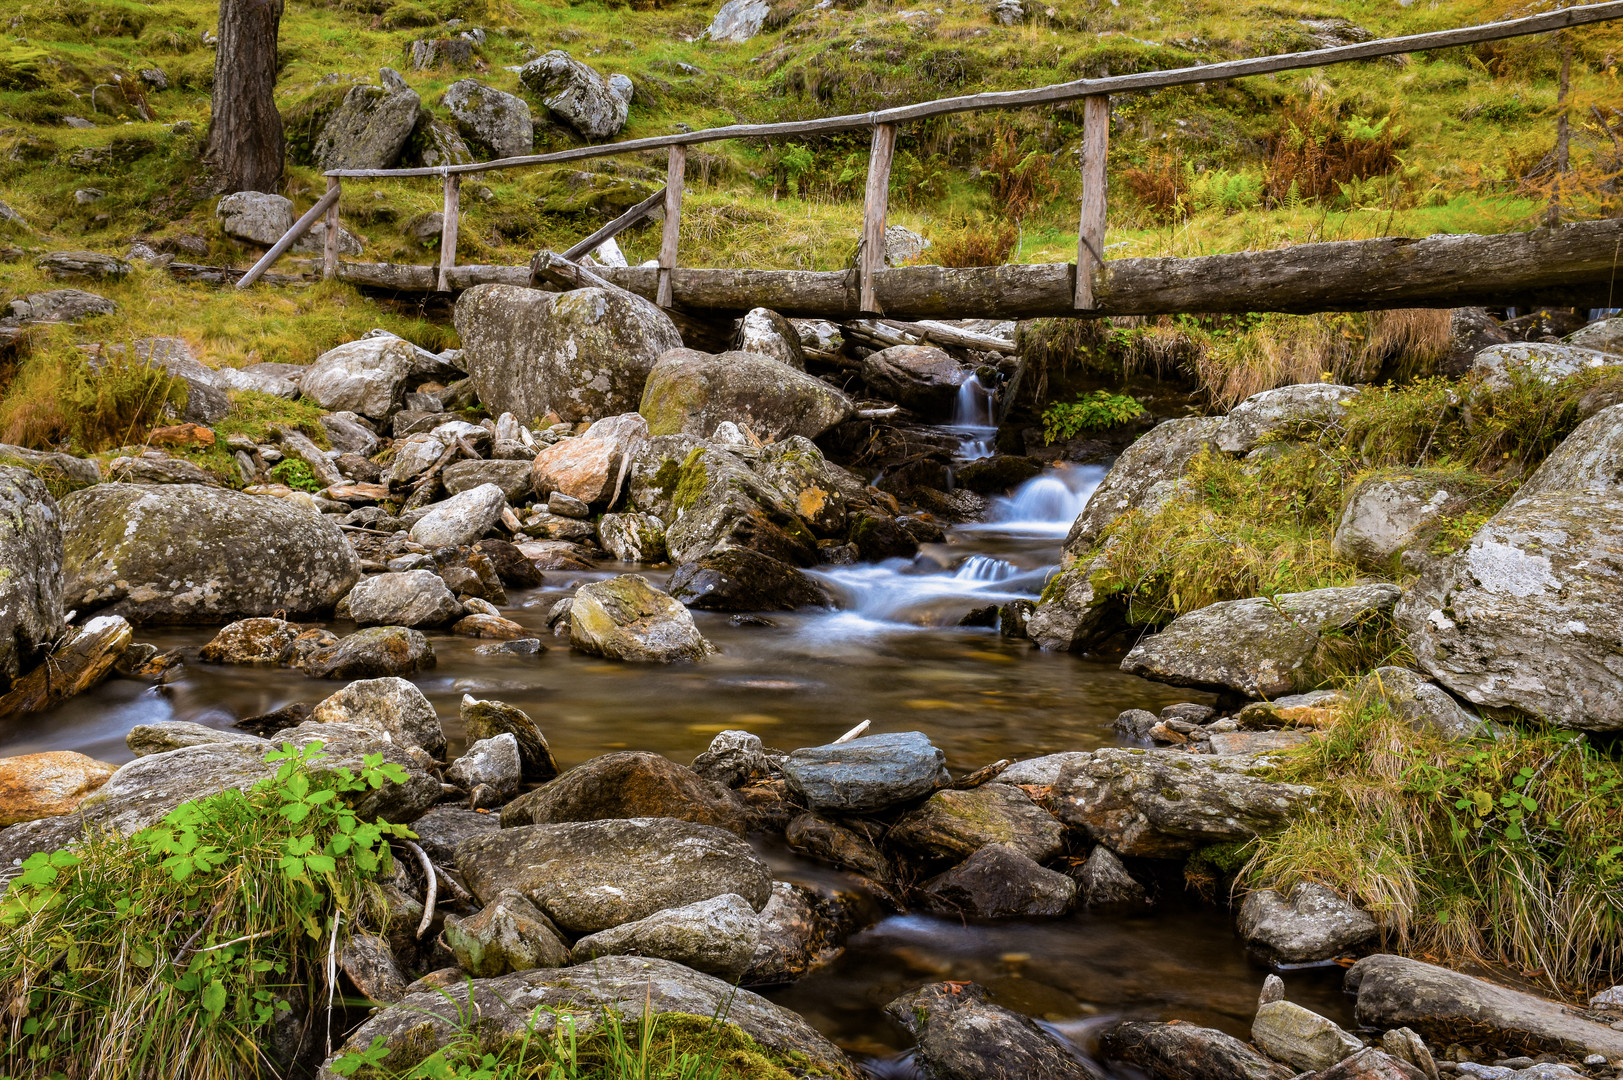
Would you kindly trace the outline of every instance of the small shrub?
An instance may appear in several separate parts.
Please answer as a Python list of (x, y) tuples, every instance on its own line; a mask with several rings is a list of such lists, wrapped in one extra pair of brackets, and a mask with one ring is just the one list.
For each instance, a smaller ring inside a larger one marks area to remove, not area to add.
[(997, 266), (1008, 262), (1018, 245), (1020, 230), (1016, 222), (993, 219), (989, 220), (976, 216), (962, 220), (932, 233), (932, 246), (923, 256), (937, 265), (958, 268)]
[(1000, 214), (1014, 221), (1022, 220), (1044, 203), (1058, 197), (1063, 189), (1060, 179), (1054, 174), (1052, 157), (1038, 148), (1032, 138), (1021, 139), (1012, 128), (1001, 127), (993, 135), (988, 149), (981, 160), (983, 178), (989, 182), (994, 205), (998, 207)]
[(1390, 116), (1376, 120), (1354, 115), (1342, 121), (1336, 106), (1316, 102), (1287, 106), (1270, 141), (1270, 156), (1266, 171), (1265, 192), (1274, 203), (1282, 205), (1294, 199), (1338, 197), (1346, 184), (1392, 173), (1401, 163), (1397, 153), (1406, 133)]
[(1166, 222), (1180, 219), (1184, 215), (1188, 196), (1184, 180), (1186, 166), (1172, 149), (1159, 149), (1151, 151), (1143, 167), (1133, 166), (1121, 170), (1121, 178), (1153, 221)]
[(285, 458), (269, 470), (269, 478), (296, 490), (314, 492), (320, 490), (324, 485), (314, 477), (308, 465), (304, 461), (293, 458)]
[(69, 435), (78, 446), (92, 452), (142, 441), (146, 432), (160, 420), (168, 409), (184, 409), (188, 391), (185, 381), (171, 377), (166, 370), (135, 357), (133, 345), (120, 350), (104, 349), (105, 357), (97, 368), (82, 362), (74, 372), (62, 402)]
[(1073, 402), (1052, 404), (1042, 413), (1045, 441), (1050, 444), (1070, 439), (1085, 431), (1102, 430), (1122, 425), (1145, 415), (1147, 411), (1140, 402), (1131, 396), (1116, 394), (1101, 389), (1082, 396)]

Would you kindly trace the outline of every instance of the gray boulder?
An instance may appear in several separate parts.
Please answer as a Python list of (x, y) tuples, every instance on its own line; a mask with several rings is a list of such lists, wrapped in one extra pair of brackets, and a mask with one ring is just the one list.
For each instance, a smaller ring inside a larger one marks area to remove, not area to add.
[(1213, 444), (1213, 435), (1225, 421), (1219, 417), (1190, 417), (1168, 420), (1151, 429), (1120, 454), (1073, 524), (1065, 542), (1065, 555), (1076, 559), (1089, 550), (1119, 517), (1131, 510), (1159, 506), (1182, 475), (1189, 461)]
[(792, 510), (817, 536), (843, 539), (846, 530), (848, 509), (853, 500), (864, 497), (866, 485), (862, 479), (842, 467), (827, 461), (820, 449), (809, 439), (794, 435), (767, 447), (749, 465), (751, 471), (778, 493)]
[(500, 520), (502, 511), (506, 506), (506, 498), (501, 488), (491, 482), (464, 491), (438, 504), (411, 527), (410, 534), (413, 541), (431, 549), (445, 546), (458, 547), (470, 545), (481, 538)]
[(530, 107), (522, 98), (485, 86), (473, 79), (464, 79), (451, 84), (440, 100), (450, 112), (460, 134), (471, 143), (488, 150), (493, 158), (504, 158), (526, 155), (532, 153), (534, 133)]
[(961, 864), (925, 882), (921, 889), (927, 905), (934, 911), (956, 915), (962, 918), (992, 920), (1008, 918), (1051, 918), (1066, 914), (1075, 899), (1076, 883), (1066, 875), (1046, 869), (1013, 848), (1000, 844), (988, 844), (977, 851)]
[(407, 382), (418, 364), (417, 349), (410, 343), (395, 337), (366, 337), (334, 348), (318, 357), (300, 379), (299, 387), (302, 395), (330, 412), (354, 412), (373, 420), (385, 420), (401, 407)]
[(1464, 708), (1446, 691), (1422, 675), (1405, 668), (1388, 666), (1379, 668), (1367, 675), (1353, 691), (1351, 696), (1362, 697), (1377, 694), (1384, 699), (1390, 711), (1418, 731), (1424, 731), (1454, 740), (1471, 738), (1482, 731), (1485, 722)]
[(649, 373), (638, 410), (647, 419), (650, 436), (686, 434), (704, 438), (709, 436), (726, 420), (750, 429), (761, 441), (774, 442), (794, 435), (814, 438), (854, 415), (854, 407), (844, 393), (821, 380), (788, 367), (779, 360), (756, 353), (735, 351), (714, 355), (680, 347), (663, 354)]
[(158, 721), (153, 723), (136, 725), (126, 734), (125, 743), (133, 755), (142, 757), (188, 747), (224, 742), (256, 747), (263, 753), (269, 753), (277, 747), (274, 743), (241, 731), (215, 729), (202, 724), (183, 721)]
[(591, 933), (644, 918), (656, 912), (731, 893), (739, 895), (759, 911), (771, 893), (771, 872), (744, 840), (724, 829), (666, 818), (635, 818), (512, 827), (468, 840), (457, 849), (456, 862), (476, 898), (493, 897), (505, 889), (516, 889), (539, 907), (560, 927), (572, 933)]
[(1499, 321), (1482, 308), (1456, 308), (1451, 312), (1450, 325), (1449, 354), (1440, 373), (1457, 376), (1470, 372), (1473, 357), (1483, 349), (1510, 341), (1510, 334), (1502, 328)]
[(1592, 369), (1623, 364), (1623, 355), (1573, 344), (1530, 342), (1513, 342), (1489, 347), (1475, 354), (1470, 371), (1487, 386), (1496, 389), (1507, 388), (1517, 377), (1548, 383), (1554, 383), (1575, 374)]
[(222, 197), (216, 205), (215, 214), (224, 232), (232, 238), (266, 246), (272, 245), (290, 230), (294, 222), (293, 203), (281, 195), (251, 191), (240, 191)]
[(215, 475), (186, 459), (173, 457), (160, 451), (148, 450), (136, 455), (115, 457), (108, 464), (108, 473), (110, 480), (121, 483), (151, 485), (186, 484), (216, 487), (221, 484)]
[(53, 251), (38, 257), (34, 263), (35, 267), (48, 276), (57, 278), (122, 279), (131, 274), (134, 269), (130, 263), (114, 256), (86, 250), (71, 251)]
[(885, 261), (887, 266), (898, 266), (914, 261), (933, 245), (931, 241), (915, 231), (900, 225), (888, 225), (885, 231)]
[[(326, 222), (317, 222), (311, 226), (304, 236), (295, 242), (292, 248), (294, 252), (308, 254), (321, 254), (325, 252), (326, 238)], [(340, 256), (356, 256), (363, 253), (364, 247), (362, 240), (340, 224), (336, 242), (336, 254)]]
[(932, 1080), (987, 1080), (992, 1077), (1037, 1080), (1098, 1080), (1099, 1074), (1080, 1057), (1075, 1049), (1024, 1015), (989, 1001), (989, 993), (976, 983), (931, 983), (891, 1001), (884, 1012), (915, 1039), (917, 1059)]
[[(794, 1013), (727, 982), (670, 961), (637, 957), (604, 957), (590, 963), (562, 969), (540, 969), (408, 994), (400, 1003), (375, 1013), (354, 1031), (339, 1052), (358, 1054), (379, 1038), (387, 1052), (379, 1066), (390, 1071), (407, 1072), (439, 1048), (466, 1037), (466, 1016), (478, 1014), (481, 1049), (499, 1055), (538, 1040), (551, 1041), (565, 1016), (577, 1038), (586, 1039), (599, 1029), (607, 1011), (629, 1018), (673, 1012), (688, 1016), (723, 1017), (772, 1052), (801, 1060), (808, 1075), (855, 1080), (858, 1073), (842, 1052)], [(318, 1075), (318, 1080), (339, 1080), (328, 1065)]]
[(1623, 356), (1623, 317), (1614, 316), (1588, 324), (1563, 339), (1565, 344)]
[(1057, 783), (1066, 768), (1090, 760), (1089, 752), (1072, 751), (1046, 755), (1014, 763), (998, 775), (998, 782), (1014, 785), (1028, 785), (1042, 787), (1049, 787)]
[(413, 627), (445, 625), (465, 615), (464, 608), (437, 574), (426, 569), (380, 574), (363, 580), (349, 592), (347, 602), (350, 616), (359, 626), (388, 625)]
[(59, 508), (42, 481), (19, 467), (0, 467), (0, 687), (6, 686), (26, 670), (33, 668), (44, 652), (63, 632), (63, 538)]
[(1382, 1029), (1409, 1027), (1434, 1046), (1461, 1042), (1491, 1047), (1497, 1056), (1552, 1053), (1579, 1057), (1597, 1053), (1612, 1061), (1623, 1056), (1623, 1032), (1580, 1017), (1561, 1004), (1420, 961), (1385, 953), (1364, 958), (1347, 971), (1345, 989), (1356, 996), (1355, 1017), (1360, 1025)]
[(697, 630), (688, 611), (680, 602), (654, 588), (639, 575), (623, 575), (614, 579), (589, 583), (576, 591), (570, 610), (570, 647), (605, 658), (643, 662), (670, 662), (701, 659), (716, 650)]
[(1337, 384), (1318, 383), (1293, 385), (1259, 393), (1243, 401), (1232, 410), (1212, 435), (1219, 449), (1227, 453), (1244, 454), (1252, 451), (1265, 436), (1297, 424), (1324, 422), (1340, 418), (1346, 411), (1344, 402), (1359, 392), (1356, 388)]
[[(230, 412), (228, 388), (218, 372), (197, 361), (192, 355), (186, 342), (181, 338), (162, 336), (135, 340), (132, 344), (136, 357), (151, 366), (163, 368), (169, 375), (185, 386), (187, 399), (181, 410), (181, 420), (205, 425), (216, 423)], [(123, 346), (114, 345), (108, 351), (116, 355), (122, 352)], [(98, 355), (91, 359), (92, 367), (99, 366), (103, 359)]]
[(536, 722), (523, 710), (499, 701), (474, 699), (471, 695), (464, 695), (460, 705), (460, 714), (465, 736), (469, 741), (493, 738), (505, 734), (511, 734), (516, 740), (520, 759), (522, 779), (532, 781), (550, 780), (558, 775), (558, 767), (545, 737)]
[(379, 70), (382, 86), (354, 85), (327, 120), (312, 146), (310, 154), (320, 169), (386, 169), (395, 164), (416, 126), (421, 105), (420, 98), (393, 69), (385, 68)]
[(733, 343), (734, 350), (767, 356), (800, 371), (805, 371), (805, 357), (798, 332), (782, 316), (768, 308), (754, 308), (741, 319)]
[(436, 757), (443, 755), (446, 745), (443, 729), (432, 706), (419, 688), (403, 678), (390, 676), (355, 681), (317, 704), (311, 712), (310, 722), (321, 724), (345, 724), (372, 728), (386, 733), (398, 745), (419, 747)]
[(520, 504), (530, 495), (532, 462), (527, 460), (497, 459), (460, 460), (442, 469), (441, 477), (446, 491), (454, 495), (487, 484), (493, 484), (500, 488), (508, 503)]
[(944, 350), (934, 346), (914, 345), (897, 345), (874, 352), (862, 361), (861, 379), (875, 393), (935, 420), (945, 420), (950, 416), (960, 387), (971, 375), (971, 369), (953, 358)]
[(571, 58), (566, 51), (552, 50), (524, 64), (519, 71), (520, 80), (541, 98), (548, 110), (588, 139), (607, 139), (618, 133), (624, 126), (628, 116), (630, 95), (617, 93), (605, 78), (588, 66)]
[(1080, 559), (1067, 567), (1045, 587), (1041, 597), (1027, 618), (1026, 626), (1027, 636), (1040, 648), (1052, 651), (1085, 651), (1113, 635), (1122, 625), (1121, 613), (1111, 594), (1095, 587), (1092, 577), (1103, 568), (1103, 554), (1090, 561)]
[(1296, 1070), (1270, 1060), (1240, 1040), (1217, 1030), (1179, 1021), (1166, 1023), (1125, 1020), (1105, 1031), (1100, 1048), (1107, 1057), (1124, 1062), (1159, 1080), (1291, 1080)]
[[(1375, 936), (1379, 928), (1369, 913), (1325, 886), (1314, 882), (1302, 882), (1292, 890), (1288, 899), (1272, 889), (1248, 893), (1243, 901), (1238, 921), (1239, 933), (1247, 942), (1279, 962), (1295, 964), (1331, 959)], [(1325, 1065), (1313, 1065), (1302, 1068), (1321, 1068)]]
[(624, 751), (593, 757), (540, 788), (530, 792), (503, 807), (501, 816), (504, 828), (522, 824), (548, 824), (577, 821), (641, 818), (670, 818), (728, 829), (740, 836), (747, 835), (747, 823), (740, 804), (729, 791), (655, 752)]
[(115, 313), (118, 307), (114, 302), (91, 292), (71, 288), (38, 292), (10, 302), (6, 316), (0, 323), (15, 325), (27, 323), (75, 323), (87, 318)]
[(1391, 571), (1394, 558), (1429, 534), (1446, 514), (1461, 510), (1459, 493), (1429, 475), (1417, 473), (1367, 476), (1348, 493), (1332, 542), (1333, 552), (1369, 571)]
[(801, 571), (765, 554), (747, 549), (729, 549), (713, 552), (695, 561), (682, 564), (671, 577), (668, 587), (671, 596), (690, 608), (719, 611), (750, 611), (793, 610), (810, 607), (833, 607), (833, 600), (824, 588)]
[(470, 743), (463, 755), (457, 758), (446, 771), (446, 781), (474, 795), (475, 805), (487, 807), (499, 805), (511, 799), (518, 793), (522, 770), (518, 741), (512, 733), (502, 733), (489, 738)]
[(1563, 491), (1592, 493), (1623, 501), (1623, 405), (1615, 405), (1599, 411), (1579, 425), (1545, 460), (1515, 493), (1506, 509), (1530, 501), (1536, 496)]
[(725, 894), (660, 912), (580, 938), (573, 947), (570, 958), (576, 963), (585, 963), (600, 956), (621, 955), (657, 957), (736, 982), (751, 966), (760, 938), (759, 918), (753, 905), (737, 894)]
[(378, 450), (379, 442), (376, 432), (361, 422), (359, 416), (353, 411), (343, 410), (320, 416), (318, 421), (334, 449), (347, 453), (352, 453), (369, 458)]
[(195, 485), (142, 486), (123, 484), (101, 484), (68, 495), (62, 502), (64, 602), (82, 611), (101, 610), (139, 622), (203, 622), (283, 612), (291, 615), (328, 612), (359, 578), (359, 561), (342, 532), (330, 520), (283, 499)]
[(724, 43), (740, 43), (749, 40), (759, 33), (771, 9), (770, 0), (727, 0), (717, 12), (703, 35), (713, 42)]
[(323, 631), (314, 632), (325, 636), (326, 641), (306, 651), (294, 650), (291, 660), (293, 666), (312, 678), (345, 679), (371, 679), (407, 675), (435, 665), (436, 659), (432, 646), (423, 634), (414, 629), (396, 626), (379, 626), (360, 630), (341, 639), (334, 639)]
[(1051, 809), (1064, 824), (1084, 830), (1091, 839), (1127, 857), (1176, 858), (1209, 844), (1243, 841), (1280, 828), (1307, 808), (1314, 788), (1269, 780), (1266, 767), (1243, 759), (1188, 754), (1182, 751), (1105, 748), (1080, 756), (1064, 767), (1052, 787)]
[(480, 401), (492, 412), (509, 412), (529, 422), (551, 411), (570, 423), (636, 411), (648, 374), (662, 354), (681, 345), (681, 338), (670, 318), (653, 303), (625, 291), (586, 288), (556, 295), (510, 285), (479, 285), (465, 291), (458, 300), (454, 320), (465, 350), (463, 356)]
[(935, 792), (923, 804), (898, 820), (887, 836), (887, 843), (919, 853), (927, 860), (960, 861), (991, 842), (1005, 845), (1040, 863), (1055, 857), (1064, 849), (1064, 829), (1054, 817), (1036, 805), (1026, 793), (1011, 785), (993, 782), (967, 790), (944, 789)]
[(436, 863), (454, 865), (456, 848), (463, 842), (476, 836), (493, 833), (500, 829), (499, 818), (495, 814), (477, 812), (455, 804), (440, 804), (413, 823), (412, 828), (418, 836), (418, 842)]
[(1122, 659), (1121, 670), (1172, 685), (1234, 690), (1251, 697), (1271, 697), (1309, 689), (1321, 679), (1325, 636), (1354, 628), (1365, 619), (1392, 609), (1402, 592), (1392, 584), (1371, 584), (1222, 602), (1179, 616), (1159, 633), (1145, 637)]
[(540, 968), (557, 968), (569, 964), (569, 949), (550, 920), (518, 892), (506, 891), (497, 895), (474, 915), (464, 918), (448, 917), (445, 922), (444, 937), (460, 968), (477, 978), (488, 978)]
[(1118, 857), (1104, 845), (1097, 845), (1082, 866), (1073, 875), (1077, 882), (1080, 902), (1087, 906), (1143, 904), (1148, 900), (1145, 888), (1130, 875)]
[(597, 532), (600, 544), (614, 558), (623, 562), (653, 563), (666, 561), (668, 554), (666, 546), (664, 522), (652, 514), (634, 513), (603, 514), (598, 523)]
[(1269, 1056), (1303, 1072), (1327, 1069), (1364, 1048), (1363, 1042), (1328, 1019), (1292, 1002), (1281, 1000), (1261, 1005), (1253, 1021), (1251, 1032), (1253, 1043)]
[(814, 812), (863, 813), (881, 810), (925, 796), (950, 782), (943, 753), (920, 731), (865, 736), (845, 742), (795, 750), (781, 765), (790, 788), (802, 797)]

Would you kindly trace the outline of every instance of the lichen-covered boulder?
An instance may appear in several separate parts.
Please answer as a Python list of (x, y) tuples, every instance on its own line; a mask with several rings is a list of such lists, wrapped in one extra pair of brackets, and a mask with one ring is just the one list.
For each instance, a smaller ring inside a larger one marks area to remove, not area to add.
[(737, 980), (751, 966), (760, 936), (759, 918), (753, 905), (735, 893), (723, 895), (660, 911), (647, 917), (582, 937), (574, 944), (570, 958), (577, 963), (585, 963), (600, 956), (623, 955), (662, 958), (726, 979)]
[(1419, 673), (1401, 667), (1383, 666), (1363, 678), (1351, 694), (1358, 698), (1378, 696), (1385, 701), (1389, 710), (1416, 730), (1455, 740), (1470, 738), (1482, 732), (1484, 721), (1464, 708), (1445, 690)]
[(1126, 857), (1176, 858), (1204, 845), (1248, 840), (1259, 834), (1278, 829), (1307, 808), (1313, 788), (1268, 780), (1265, 767), (1249, 760), (1166, 751), (1108, 748), (1074, 756), (1063, 765), (1052, 787), (1052, 811), (1065, 824), (1085, 830), (1091, 839)]
[(874, 352), (862, 361), (861, 378), (874, 393), (933, 419), (944, 420), (950, 416), (960, 388), (972, 373), (972, 369), (956, 360), (944, 350), (934, 346), (916, 345), (897, 345)]
[(20, 468), (45, 483), (50, 490), (65, 491), (97, 483), (102, 479), (97, 461), (62, 452), (38, 451), (19, 446), (0, 443), (0, 466)]
[(662, 817), (514, 826), (466, 841), (457, 848), (456, 862), (474, 896), (485, 899), (511, 888), (521, 893), (543, 910), (558, 926), (571, 933), (589, 933), (641, 919), (662, 910), (735, 892), (758, 910), (765, 906), (771, 890), (771, 872), (744, 840), (725, 829)]
[(518, 892), (507, 891), (497, 895), (478, 912), (465, 918), (447, 917), (443, 936), (461, 968), (476, 978), (496, 977), (513, 972), (565, 966), (570, 962), (570, 953), (557, 929), (545, 915)]
[(326, 641), (318, 646), (296, 655), (292, 661), (297, 668), (312, 678), (348, 679), (371, 679), (407, 675), (435, 665), (436, 659), (431, 643), (418, 630), (397, 626), (378, 626), (363, 629), (338, 640), (321, 630), (314, 633), (325, 635)]
[(1293, 889), (1288, 898), (1271, 889), (1248, 893), (1242, 903), (1237, 926), (1242, 938), (1275, 960), (1286, 963), (1304, 963), (1329, 959), (1375, 936), (1379, 928), (1369, 913), (1318, 882), (1302, 882)]
[(340, 529), (329, 519), (282, 499), (196, 485), (143, 486), (124, 484), (102, 484), (69, 494), (61, 503), (64, 543), (64, 602), (83, 611), (98, 610), (121, 615), (134, 622), (203, 622), (284, 612), (290, 615), (328, 613), (359, 578), (359, 561)]
[(1104, 555), (1091, 560), (1078, 559), (1048, 582), (1026, 622), (1027, 636), (1040, 648), (1053, 651), (1086, 651), (1119, 630), (1123, 622), (1119, 608), (1110, 592), (1096, 587), (1092, 578), (1104, 567)]
[(234, 238), (266, 246), (272, 245), (291, 229), (294, 219), (292, 201), (280, 195), (253, 191), (242, 191), (224, 195), (216, 205), (215, 213), (223, 232)]
[(450, 112), (459, 132), (468, 142), (488, 151), (492, 158), (505, 158), (531, 154), (534, 144), (534, 131), (529, 105), (521, 98), (486, 86), (473, 79), (463, 79), (452, 84), (442, 96), (441, 102)]
[(774, 442), (792, 435), (814, 438), (854, 415), (854, 406), (843, 392), (823, 381), (789, 367), (778, 360), (752, 352), (729, 352), (713, 355), (679, 347), (664, 354), (649, 373), (638, 410), (648, 421), (651, 436), (683, 433), (707, 439), (724, 420), (750, 429), (761, 441)]
[(316, 705), (309, 716), (312, 723), (341, 723), (375, 728), (386, 733), (398, 745), (420, 747), (435, 756), (443, 755), (447, 738), (432, 706), (419, 688), (403, 678), (388, 676), (353, 682)]
[(734, 349), (767, 356), (800, 371), (805, 371), (805, 356), (799, 334), (786, 318), (767, 308), (755, 308), (748, 312), (740, 322), (733, 344)]
[(22, 468), (0, 466), (0, 690), (37, 661), (45, 648), (63, 632), (63, 540), (59, 511), (45, 484)]
[(793, 436), (766, 447), (749, 466), (753, 472), (783, 496), (789, 507), (816, 535), (824, 537), (844, 537), (848, 509), (853, 499), (864, 496), (865, 481), (839, 466), (827, 461), (822, 452), (810, 439)]
[(385, 67), (379, 72), (382, 86), (358, 85), (352, 87), (326, 121), (311, 148), (311, 157), (320, 169), (386, 169), (395, 164), (416, 126), (421, 105), (419, 95), (408, 87), (398, 72)]
[(89, 795), (108, 781), (116, 767), (75, 752), (59, 751), (0, 758), (0, 828), (18, 823), (70, 813)]
[(460, 715), (466, 738), (471, 741), (493, 738), (505, 734), (512, 734), (518, 743), (522, 779), (532, 781), (550, 780), (558, 775), (558, 767), (544, 735), (534, 720), (524, 710), (500, 701), (475, 699), (470, 695), (464, 695), (460, 705)]
[(347, 596), (350, 617), (359, 625), (439, 626), (461, 618), (466, 611), (437, 573), (426, 570), (412, 570), (375, 575), (357, 584)]
[(412, 540), (429, 548), (468, 546), (481, 539), (500, 519), (507, 500), (501, 488), (489, 482), (457, 494), (435, 506), (412, 526), (410, 533)]
[(1220, 450), (1228, 453), (1245, 454), (1254, 449), (1264, 436), (1297, 424), (1331, 421), (1345, 414), (1347, 400), (1359, 393), (1357, 388), (1337, 384), (1318, 383), (1292, 385), (1258, 393), (1244, 400), (1232, 410), (1211, 436)]
[(1563, 340), (1565, 344), (1581, 347), (1623, 356), (1623, 317), (1614, 316), (1593, 322), (1570, 334)]
[(1462, 487), (1434, 474), (1416, 473), (1378, 474), (1363, 478), (1348, 494), (1332, 540), (1332, 550), (1339, 556), (1371, 571), (1391, 570), (1394, 558), (1431, 534), (1447, 515), (1463, 510)]
[(598, 523), (598, 539), (603, 548), (614, 558), (623, 562), (654, 563), (667, 561), (668, 555), (666, 546), (664, 522), (651, 514), (637, 513), (604, 514)]
[(1008, 784), (990, 783), (968, 790), (943, 789), (934, 793), (920, 806), (899, 819), (887, 837), (889, 843), (917, 853), (925, 860), (962, 860), (989, 843), (1001, 843), (1040, 863), (1057, 856), (1064, 848), (1064, 827), (1050, 814), (1035, 804), (1025, 792)]
[(770, 0), (727, 0), (716, 13), (703, 35), (713, 42), (724, 43), (741, 43), (750, 39), (760, 32), (771, 10)]
[(607, 139), (618, 133), (624, 126), (628, 116), (630, 95), (617, 93), (608, 80), (587, 65), (573, 59), (563, 50), (552, 50), (524, 64), (518, 73), (521, 81), (541, 98), (547, 109), (588, 139)]
[[(499, 1055), (539, 1041), (550, 1042), (561, 1023), (568, 1022), (574, 1035), (584, 1040), (599, 1030), (607, 1013), (637, 1017), (676, 1013), (687, 1017), (722, 1018), (774, 1053), (801, 1060), (807, 1075), (842, 1080), (857, 1080), (858, 1072), (841, 1051), (797, 1015), (729, 982), (670, 961), (649, 957), (611, 956), (565, 969), (539, 969), (411, 993), (391, 1007), (376, 1012), (351, 1034), (339, 1053), (361, 1053), (379, 1038), (386, 1052), (379, 1065), (390, 1071), (407, 1072), (441, 1047), (466, 1038), (466, 1016), (477, 1015), (481, 1051)], [(339, 1080), (328, 1064), (318, 1075), (318, 1080)]]
[(1364, 1048), (1363, 1042), (1328, 1019), (1293, 1002), (1279, 1000), (1260, 1005), (1251, 1028), (1252, 1042), (1272, 1058), (1307, 1072), (1328, 1069)]
[(701, 659), (716, 650), (697, 630), (688, 611), (680, 602), (654, 588), (639, 575), (623, 575), (613, 579), (585, 584), (574, 594), (570, 610), (570, 645), (578, 650), (613, 659), (646, 662), (670, 662)]
[(257, 736), (236, 730), (211, 728), (203, 724), (184, 721), (157, 721), (149, 724), (138, 724), (126, 735), (125, 742), (131, 753), (138, 757), (194, 746), (225, 742), (259, 747), (268, 754), (276, 745)]
[(1073, 524), (1065, 542), (1065, 555), (1075, 559), (1089, 550), (1118, 518), (1131, 510), (1158, 506), (1178, 481), (1189, 461), (1213, 444), (1213, 435), (1224, 422), (1222, 417), (1188, 417), (1165, 421), (1148, 431), (1122, 452), (1101, 483), (1097, 486)]
[(742, 806), (729, 790), (658, 754), (650, 752), (624, 751), (592, 758), (503, 807), (501, 817), (504, 826), (634, 818), (670, 818), (728, 829), (742, 837), (748, 830)]
[(551, 411), (569, 423), (636, 411), (649, 373), (660, 356), (681, 344), (680, 335), (668, 316), (654, 304), (626, 291), (586, 288), (556, 295), (516, 286), (486, 284), (467, 289), (456, 302), (455, 323), (464, 346), (463, 358), (481, 403), (491, 412), (510, 412), (523, 421), (534, 421)]
[(832, 599), (826, 590), (800, 570), (762, 553), (746, 549), (729, 549), (711, 553), (677, 568), (668, 585), (671, 597), (691, 608), (719, 611), (767, 611), (832, 606)]
[(1533, 342), (1512, 342), (1484, 348), (1473, 357), (1471, 371), (1488, 387), (1500, 389), (1510, 386), (1515, 379), (1522, 378), (1551, 384), (1583, 371), (1623, 364), (1623, 354), (1574, 344)]
[(362, 338), (336, 347), (322, 354), (299, 379), (300, 394), (331, 412), (349, 411), (381, 422), (401, 408), (407, 382), (418, 364), (417, 349), (401, 338), (380, 336)]
[(1122, 671), (1173, 685), (1233, 690), (1251, 697), (1272, 697), (1310, 689), (1321, 677), (1326, 635), (1355, 631), (1361, 622), (1389, 611), (1402, 593), (1394, 584), (1371, 584), (1222, 602), (1180, 616), (1158, 633), (1144, 637), (1121, 661)]

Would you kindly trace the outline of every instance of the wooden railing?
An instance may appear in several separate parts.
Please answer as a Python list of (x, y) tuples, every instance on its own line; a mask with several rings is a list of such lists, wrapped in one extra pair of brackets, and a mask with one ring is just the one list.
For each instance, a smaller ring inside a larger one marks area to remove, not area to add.
[(1127, 75), (1077, 80), (1033, 89), (964, 95), (860, 114), (769, 124), (742, 124), (458, 165), (396, 169), (327, 171), (328, 191), (237, 283), (238, 289), (250, 286), (325, 213), (327, 225), (322, 276), (331, 279), (337, 271), (338, 204), (343, 179), (441, 177), (444, 185), (444, 222), (440, 247), (439, 290), (450, 291), (449, 271), (455, 266), (460, 177), (493, 170), (529, 167), (658, 149), (668, 149), (667, 187), (616, 218), (563, 254), (573, 262), (663, 205), (664, 217), (656, 297), (662, 307), (672, 306), (670, 275), (676, 265), (687, 146), (728, 139), (782, 139), (862, 129), (872, 129), (858, 267), (862, 313), (881, 315), (874, 279), (884, 265), (890, 172), (899, 124), (954, 113), (1083, 102), (1082, 195), (1073, 309), (1082, 313), (1096, 309), (1093, 275), (1103, 267), (1106, 208), (1109, 94), (1215, 81), (1504, 39), (1623, 18), (1623, 0), (1615, 0), (1471, 27), (1404, 36), (1330, 48)]

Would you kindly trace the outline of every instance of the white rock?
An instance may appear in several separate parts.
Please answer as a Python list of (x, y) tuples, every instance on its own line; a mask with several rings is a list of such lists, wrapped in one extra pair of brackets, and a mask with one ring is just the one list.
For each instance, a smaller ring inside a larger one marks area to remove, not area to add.
[(432, 549), (443, 546), (459, 547), (471, 544), (481, 538), (495, 525), (507, 503), (501, 488), (494, 484), (485, 484), (456, 495), (438, 504), (411, 528), (410, 535), (412, 540)]

